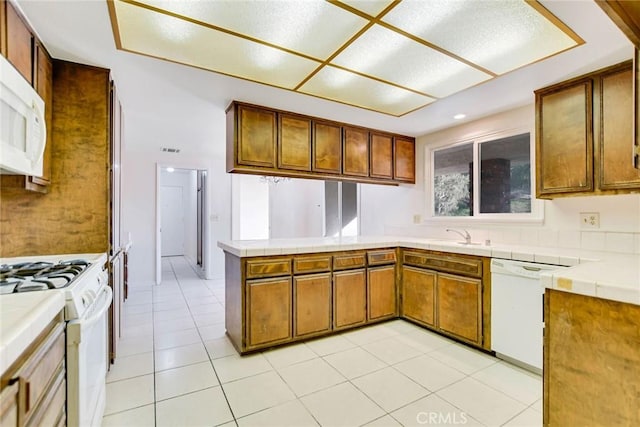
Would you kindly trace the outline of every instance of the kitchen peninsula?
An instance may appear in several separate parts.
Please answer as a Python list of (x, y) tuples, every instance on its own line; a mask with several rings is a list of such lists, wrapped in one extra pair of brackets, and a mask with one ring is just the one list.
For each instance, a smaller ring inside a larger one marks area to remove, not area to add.
[[(226, 257), (226, 331), (237, 350), (242, 353), (332, 333), (386, 319), (400, 317), (447, 335), (474, 347), (491, 351), (490, 299), (491, 286), (488, 260), (498, 258), (571, 266), (542, 276), (542, 284), (545, 288), (544, 414), (546, 425), (558, 424), (558, 420), (574, 420), (576, 424), (605, 423), (626, 424), (640, 422), (635, 381), (640, 375), (640, 256), (561, 248), (467, 245), (458, 242), (402, 237), (320, 238), (218, 242)], [(377, 272), (386, 268), (394, 272), (393, 276)], [(390, 280), (394, 283), (389, 287), (380, 284)]]

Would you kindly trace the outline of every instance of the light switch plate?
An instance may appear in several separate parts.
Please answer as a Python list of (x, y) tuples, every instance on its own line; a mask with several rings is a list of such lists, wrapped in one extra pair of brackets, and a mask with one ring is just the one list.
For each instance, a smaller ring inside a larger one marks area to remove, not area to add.
[(419, 224), (421, 221), (421, 215), (419, 214), (414, 214), (413, 217), (413, 223), (415, 224)]
[(600, 221), (598, 212), (580, 212), (580, 227), (584, 229), (596, 229), (600, 228)]

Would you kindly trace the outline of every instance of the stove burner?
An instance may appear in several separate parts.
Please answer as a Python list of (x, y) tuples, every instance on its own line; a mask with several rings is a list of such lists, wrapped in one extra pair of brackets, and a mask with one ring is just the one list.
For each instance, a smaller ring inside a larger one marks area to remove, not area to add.
[(50, 262), (26, 262), (9, 265), (7, 264), (0, 266), (0, 293), (14, 293), (40, 290), (64, 288), (70, 284), (91, 264), (83, 260), (69, 260), (60, 262), (55, 264)]

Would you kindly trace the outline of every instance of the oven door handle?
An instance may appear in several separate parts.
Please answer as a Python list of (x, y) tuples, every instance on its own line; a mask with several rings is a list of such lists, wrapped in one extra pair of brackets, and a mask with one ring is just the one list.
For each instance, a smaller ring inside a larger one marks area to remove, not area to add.
[[(83, 327), (91, 327), (95, 323), (100, 320), (104, 314), (110, 306), (112, 302), (112, 297), (113, 293), (111, 287), (105, 286), (102, 292), (106, 294), (105, 302), (102, 307), (98, 308), (96, 313), (92, 316), (86, 319), (81, 321)], [(98, 297), (95, 301), (99, 301), (102, 298)]]

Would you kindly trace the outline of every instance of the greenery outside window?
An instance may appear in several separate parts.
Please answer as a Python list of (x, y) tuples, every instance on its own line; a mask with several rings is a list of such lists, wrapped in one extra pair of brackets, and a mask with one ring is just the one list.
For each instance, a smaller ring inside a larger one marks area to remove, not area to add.
[(491, 219), (519, 218), (524, 219), (540, 219), (541, 208), (533, 196), (532, 146), (530, 132), (486, 137), (437, 148), (431, 150), (431, 165), (432, 213), (433, 217), (457, 218), (472, 217)]

